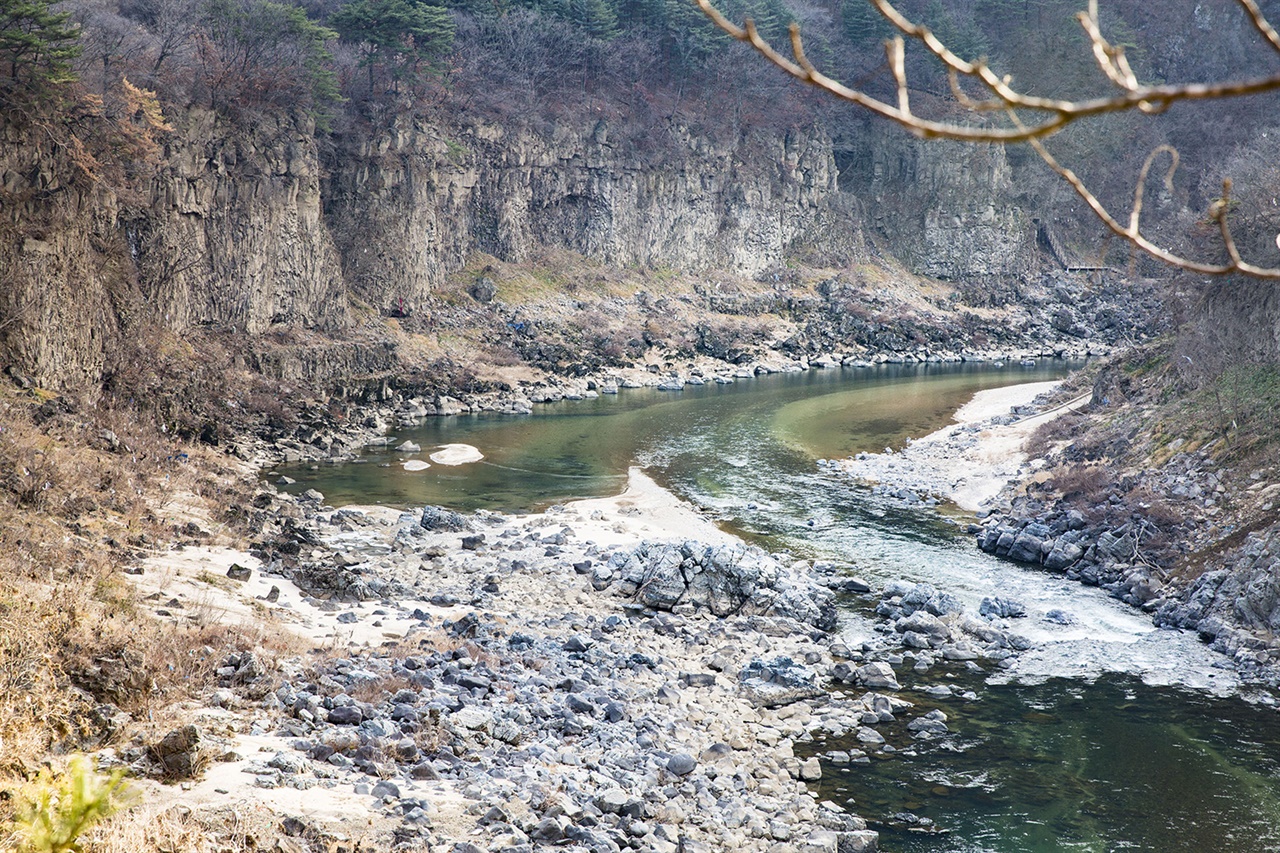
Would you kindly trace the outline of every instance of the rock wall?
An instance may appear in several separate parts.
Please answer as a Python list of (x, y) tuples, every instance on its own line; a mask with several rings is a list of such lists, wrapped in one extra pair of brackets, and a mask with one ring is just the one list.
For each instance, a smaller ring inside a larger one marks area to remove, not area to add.
[(135, 301), (127, 254), (118, 232), (119, 210), (115, 195), (95, 185), (65, 150), (55, 147), (49, 140), (0, 123), (0, 356), (0, 366), (53, 387), (84, 384), (100, 375), (121, 334), (120, 310)]
[(866, 228), (893, 255), (918, 274), (954, 281), (978, 281), (989, 278), (1011, 279), (1029, 274), (1039, 263), (1032, 214), (1016, 205), (1013, 175), (1003, 146), (937, 141), (921, 142), (894, 126), (878, 122), (864, 124), (858, 134), (836, 140), (841, 188), (862, 198), (866, 208)]
[[(114, 341), (151, 323), (177, 333), (199, 326), (258, 335), (276, 329), (311, 329), (340, 335), (353, 325), (352, 300), (383, 314), (419, 309), (435, 286), (479, 250), (512, 262), (530, 258), (543, 247), (566, 248), (606, 263), (757, 274), (800, 252), (835, 265), (866, 258), (863, 211), (891, 249), (921, 273), (951, 278), (1015, 275), (1028, 266), (1025, 214), (999, 201), (1010, 183), (1001, 150), (923, 146), (906, 137), (869, 135), (860, 142), (870, 159), (865, 182), (839, 179), (834, 144), (821, 130), (752, 133), (717, 141), (672, 127), (661, 141), (618, 137), (605, 121), (534, 128), (401, 120), (381, 129), (353, 128), (321, 138), (305, 116), (264, 116), (248, 127), (203, 109), (175, 114), (157, 162), (135, 167), (128, 182), (93, 182), (80, 173), (71, 158), (8, 124), (0, 137), (4, 200), (0, 271), (8, 285), (0, 293), (0, 338), (9, 364), (51, 389), (92, 385), (103, 376)], [(322, 362), (339, 366), (353, 360), (328, 354)]]
[(639, 151), (635, 139), (614, 139), (605, 120), (581, 127), (558, 126), (544, 133), (479, 124), (447, 127), (420, 124), (396, 127), (369, 137), (357, 136), (351, 149), (337, 152), (327, 206), (353, 292), (374, 306), (412, 309), (445, 274), (461, 266), (470, 252), (479, 250), (509, 261), (521, 261), (543, 246), (566, 248), (610, 264), (727, 270), (751, 275), (779, 262), (800, 243), (846, 260), (860, 245), (860, 224), (839, 199), (830, 141), (820, 133), (789, 132), (783, 138), (752, 134), (729, 145), (675, 131), (655, 158)]
[(347, 326), (347, 304), (340, 260), (321, 212), (320, 163), (314, 127), (309, 119), (266, 115), (250, 127), (234, 127), (208, 110), (198, 109), (179, 117), (165, 150), (163, 167), (150, 185), (148, 205), (127, 223), (127, 236), (138, 264), (140, 283), (159, 322), (175, 330), (194, 325), (226, 326), (256, 334), (283, 323), (334, 330)]

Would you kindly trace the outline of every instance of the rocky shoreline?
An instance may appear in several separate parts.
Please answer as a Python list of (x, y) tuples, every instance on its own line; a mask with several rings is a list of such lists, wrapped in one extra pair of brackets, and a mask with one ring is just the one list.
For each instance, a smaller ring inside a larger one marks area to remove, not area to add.
[[(1205, 572), (1208, 556), (1196, 560), (1202, 569), (1189, 579), (1174, 570), (1178, 559), (1188, 559), (1191, 548), (1208, 549), (1222, 537), (1192, 511), (1154, 518), (1140, 511), (1129, 511), (1124, 500), (1108, 501), (1101, 506), (1116, 506), (1119, 512), (1087, 511), (1069, 503), (1022, 495), (1011, 498), (976, 531), (979, 548), (1002, 558), (1037, 565), (1083, 584), (1100, 587), (1116, 598), (1151, 615), (1156, 626), (1195, 631), (1213, 650), (1222, 653), (1246, 681), (1280, 689), (1280, 642), (1272, 634), (1280, 597), (1274, 574), (1274, 532), (1247, 532), (1238, 548), (1229, 549)], [(1180, 480), (1158, 493), (1179, 495), (1195, 507), (1212, 510), (1223, 497), (1223, 483), (1207, 471), (1204, 458), (1173, 459), (1169, 478)], [(1123, 492), (1134, 491), (1132, 481)]]
[(992, 502), (1012, 479), (1028, 474), (1023, 447), (1031, 432), (1050, 419), (1084, 404), (1087, 396), (1041, 405), (1058, 388), (1059, 382), (1039, 382), (981, 391), (954, 415), (957, 423), (910, 442), (898, 452), (888, 448), (882, 453), (862, 453), (848, 460), (824, 460), (820, 463), (827, 471), (855, 478), (877, 491), (908, 504), (933, 504), (944, 500), (966, 511), (977, 512)]
[[(272, 809), (297, 836), (336, 839), (396, 850), (517, 851), (553, 846), (581, 851), (651, 850), (872, 851), (878, 835), (860, 818), (809, 790), (828, 764), (862, 763), (947, 732), (945, 713), (917, 711), (897, 694), (904, 680), (931, 696), (951, 696), (945, 669), (1008, 669), (1031, 643), (1010, 628), (1022, 605), (993, 598), (974, 615), (928, 584), (894, 582), (879, 591), (840, 568), (772, 555), (727, 536), (633, 469), (629, 490), (619, 497), (578, 502), (528, 516), (328, 507), (316, 492), (298, 498), (264, 487), (255, 501), (255, 524), (263, 533), (249, 554), (198, 547), (149, 560), (137, 581), (164, 587), (160, 618), (186, 619), (182, 604), (210, 594), (210, 577), (219, 578), (227, 612), (242, 612), (306, 639), (313, 653), (272, 663), (249, 649), (222, 662), (221, 681), (193, 735), (181, 736), (178, 765), (210, 769), (179, 798), (195, 808)], [(834, 605), (840, 597), (859, 597), (878, 615), (876, 625), (838, 626)], [(120, 752), (117, 759), (153, 773), (160, 744)], [(794, 747), (851, 737), (861, 745), (800, 759)], [(892, 735), (876, 729), (896, 721)]]
[[(1224, 655), (1245, 681), (1280, 688), (1280, 642), (1271, 636), (1280, 607), (1280, 589), (1273, 580), (1273, 538), (1264, 531), (1249, 534), (1229, 565), (1184, 579), (1174, 571), (1176, 562), (1213, 548), (1217, 541), (1237, 528), (1222, 512), (1221, 506), (1244, 501), (1214, 468), (1206, 451), (1174, 454), (1158, 471), (1124, 472), (1122, 476), (1097, 465), (1085, 467), (1098, 482), (1099, 493), (1092, 502), (1068, 501), (1036, 490), (1045, 476), (1045, 459), (1028, 460), (1022, 448), (1034, 430), (1051, 419), (1089, 406), (1092, 393), (1070, 397), (1054, 392), (1055, 382), (982, 392), (955, 416), (958, 423), (918, 440), (898, 451), (823, 462), (826, 471), (859, 479), (878, 493), (911, 505), (933, 505), (943, 500), (978, 515), (980, 524), (970, 526), (980, 550), (1014, 562), (1035, 565), (1073, 581), (1102, 588), (1120, 601), (1151, 615), (1155, 626), (1196, 631), (1213, 650)], [(1258, 473), (1245, 490), (1263, 498), (1277, 490)]]

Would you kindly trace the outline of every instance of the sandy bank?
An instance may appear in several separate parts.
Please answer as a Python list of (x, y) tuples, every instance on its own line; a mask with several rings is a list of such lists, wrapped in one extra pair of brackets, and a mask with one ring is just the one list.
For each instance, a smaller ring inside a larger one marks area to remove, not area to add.
[(1047, 411), (1029, 415), (1014, 415), (1012, 410), (1033, 405), (1036, 399), (1057, 387), (1058, 382), (1040, 382), (983, 390), (954, 414), (955, 423), (916, 440), (899, 452), (866, 454), (837, 463), (840, 470), (864, 482), (921, 495), (931, 495), (948, 501), (965, 510), (977, 511), (993, 499), (1026, 462), (1024, 445), (1037, 427), (1088, 402), (1087, 394)]

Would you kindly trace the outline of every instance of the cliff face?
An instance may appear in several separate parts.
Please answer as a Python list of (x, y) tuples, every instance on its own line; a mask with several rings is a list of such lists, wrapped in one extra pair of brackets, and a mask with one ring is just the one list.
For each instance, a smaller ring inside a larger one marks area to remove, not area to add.
[(840, 186), (862, 198), (866, 207), (866, 227), (902, 262), (919, 274), (952, 281), (991, 278), (1012, 278), (1030, 273), (1038, 261), (1030, 213), (1014, 204), (1013, 176), (1003, 146), (934, 141), (924, 143), (885, 123), (868, 123), (858, 137), (839, 140)]
[(605, 121), (582, 128), (557, 127), (546, 134), (477, 124), (447, 129), (423, 125), (398, 127), (357, 143), (334, 167), (326, 207), (342, 252), (347, 279), (355, 293), (375, 307), (415, 306), (444, 274), (461, 266), (470, 252), (478, 249), (509, 261), (522, 261), (542, 245), (566, 248), (611, 264), (724, 270), (752, 274), (780, 262), (798, 243), (848, 257), (859, 245), (860, 225), (839, 202), (830, 141), (821, 135), (752, 136), (727, 146), (679, 132), (654, 164), (636, 149), (637, 140), (614, 140)]
[(181, 117), (165, 151), (163, 166), (149, 188), (148, 204), (125, 225), (142, 289), (158, 321), (177, 330), (194, 325), (227, 326), (257, 334), (277, 324), (295, 324), (332, 330), (347, 325), (347, 307), (340, 260), (321, 212), (321, 181), (316, 139), (310, 121), (267, 116), (250, 128), (230, 127), (208, 110), (196, 110)]
[(1030, 265), (1026, 215), (999, 202), (1010, 181), (1000, 149), (947, 149), (921, 145), (891, 129), (871, 131), (859, 144), (867, 162), (845, 174), (837, 169), (836, 147), (821, 131), (760, 132), (718, 142), (674, 128), (661, 140), (618, 137), (604, 121), (536, 130), (471, 123), (450, 125), (403, 121), (379, 130), (353, 130), (319, 141), (308, 119), (266, 116), (251, 126), (236, 126), (206, 110), (169, 117), (174, 127), (151, 175), (135, 179), (127, 195), (80, 176), (70, 158), (9, 125), (0, 139), (5, 213), (0, 241), (0, 271), (6, 282), (0, 330), (11, 364), (48, 388), (94, 384), (117, 338), (149, 323), (177, 332), (199, 326), (261, 334), (275, 327), (339, 332), (350, 327), (352, 298), (382, 313), (417, 310), (433, 288), (477, 250), (517, 262), (545, 247), (565, 248), (610, 264), (758, 273), (799, 252), (839, 264), (864, 256), (864, 220), (892, 253), (923, 274), (952, 278), (1016, 275)]
[(53, 147), (47, 140), (0, 125), (0, 274), (0, 353), (13, 368), (55, 388), (94, 382), (120, 339), (122, 317), (136, 297), (129, 262), (119, 234), (119, 208), (114, 194), (96, 185), (65, 151)]

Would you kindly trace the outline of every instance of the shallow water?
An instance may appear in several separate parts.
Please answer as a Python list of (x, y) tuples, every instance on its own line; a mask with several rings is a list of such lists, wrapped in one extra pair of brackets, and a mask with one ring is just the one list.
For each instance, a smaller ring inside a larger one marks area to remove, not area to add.
[[(962, 365), (817, 371), (667, 392), (636, 388), (611, 397), (541, 406), (534, 416), (441, 417), (395, 436), (422, 445), (419, 455), (372, 450), (364, 463), (281, 471), (299, 480), (294, 489), (319, 488), (331, 503), (441, 504), (461, 509), (532, 510), (575, 498), (615, 494), (624, 487), (627, 466), (641, 463), (656, 480), (773, 551), (843, 562), (872, 581), (900, 578), (933, 583), (975, 610), (983, 595), (1022, 599), (1030, 614), (1011, 626), (1037, 643), (1022, 656), (1012, 684), (988, 683), (961, 670), (899, 673), (907, 690), (942, 681), (978, 690), (980, 702), (945, 704), (955, 736), (923, 748), (901, 731), (889, 740), (913, 753), (842, 774), (827, 764), (823, 792), (882, 824), (886, 852), (1209, 850), (1237, 853), (1280, 849), (1280, 747), (1274, 710), (1215, 695), (1235, 688), (1234, 676), (1193, 635), (1155, 630), (1147, 618), (1093, 589), (983, 555), (956, 525), (929, 508), (907, 508), (818, 469), (816, 460), (893, 446), (946, 424), (953, 412), (980, 388), (1061, 377), (1069, 366), (1048, 362), (1037, 368)], [(407, 473), (399, 464), (446, 443), (474, 444), (487, 456), (482, 463)], [(895, 830), (889, 816), (907, 810), (955, 831), (942, 836)], [(869, 639), (875, 627), (851, 601), (842, 628), (850, 644)], [(1065, 626), (1044, 617), (1052, 609), (1064, 610), (1073, 621)]]
[[(720, 467), (758, 468), (762, 462), (772, 472), (812, 472), (814, 457), (843, 457), (862, 450), (879, 450), (947, 424), (955, 410), (980, 389), (1063, 377), (1071, 366), (1048, 360), (1033, 368), (961, 364), (844, 369), (773, 375), (723, 385), (688, 386), (678, 393), (633, 388), (594, 399), (540, 405), (532, 416), (466, 415), (427, 419), (421, 427), (395, 432), (393, 446), (408, 439), (424, 448), (418, 455), (371, 449), (361, 463), (310, 469), (298, 465), (279, 469), (299, 481), (298, 490), (314, 485), (331, 503), (378, 502), (401, 506), (437, 504), (468, 510), (483, 508), (516, 512), (535, 510), (572, 499), (617, 494), (625, 485), (627, 467), (641, 461), (659, 481), (714, 480)], [(474, 444), (485, 456), (484, 462), (456, 467), (433, 465), (425, 471), (407, 472), (401, 466), (407, 459), (425, 459), (435, 446), (451, 443)]]

